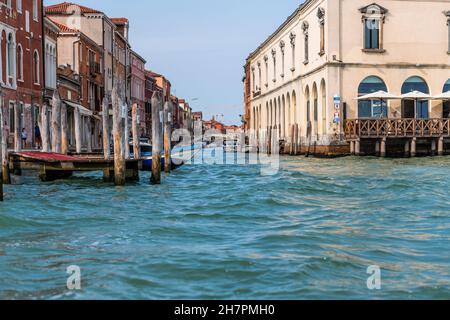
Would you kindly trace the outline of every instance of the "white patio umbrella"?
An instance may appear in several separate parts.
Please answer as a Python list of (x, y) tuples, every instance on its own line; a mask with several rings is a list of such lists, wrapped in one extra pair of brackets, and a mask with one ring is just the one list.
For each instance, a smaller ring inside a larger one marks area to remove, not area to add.
[(446, 92), (441, 94), (433, 97), (434, 100), (450, 100), (450, 91), (448, 91)]
[(386, 92), (384, 91), (379, 91), (372, 93), (361, 96), (355, 99), (358, 100), (390, 100), (401, 99), (400, 97)]
[(389, 100), (394, 100), (401, 99), (400, 97), (386, 92), (381, 90), (379, 91), (361, 96), (355, 99), (361, 101), (367, 100), (372, 101), (376, 100), (380, 100), (382, 106), (383, 104), (383, 102)]
[(404, 94), (401, 97), (400, 95), (401, 99), (408, 100), (414, 100), (415, 102), (415, 115), (417, 119), (417, 115), (418, 111), (417, 109), (418, 103), (419, 101), (430, 100), (432, 99), (432, 96), (419, 91), (411, 91), (411, 92)]

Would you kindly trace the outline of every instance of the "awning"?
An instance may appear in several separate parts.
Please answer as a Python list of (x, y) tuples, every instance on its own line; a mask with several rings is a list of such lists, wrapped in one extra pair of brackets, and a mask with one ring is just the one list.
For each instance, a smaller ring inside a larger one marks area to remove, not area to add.
[(399, 99), (401, 98), (397, 96), (386, 92), (384, 91), (378, 91), (373, 93), (358, 97), (356, 100), (392, 100)]
[(450, 91), (443, 93), (432, 98), (435, 100), (450, 100)]
[(90, 110), (86, 108), (79, 104), (71, 102), (64, 100), (62, 101), (67, 104), (69, 106), (73, 108), (78, 108), (78, 111), (79, 109), (81, 115), (86, 116), (93, 116), (93, 112)]

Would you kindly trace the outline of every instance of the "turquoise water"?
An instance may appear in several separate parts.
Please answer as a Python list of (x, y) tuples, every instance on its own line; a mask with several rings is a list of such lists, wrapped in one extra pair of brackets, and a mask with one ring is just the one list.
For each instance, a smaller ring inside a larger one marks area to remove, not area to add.
[[(122, 189), (102, 183), (99, 175), (82, 175), (63, 182), (44, 184), (31, 177), (22, 177), (19, 185), (7, 186), (6, 202), (0, 205), (0, 298), (9, 299), (316, 299), (450, 299), (450, 158), (428, 158), (399, 160), (367, 158), (346, 158), (330, 160), (286, 157), (282, 158), (280, 174), (262, 178), (258, 166), (187, 166), (178, 170), (157, 187), (148, 185), (149, 174), (141, 174), (142, 182)], [(82, 290), (73, 292), (66, 288), (66, 268), (74, 264), (81, 268)], [(367, 287), (367, 267), (378, 264), (382, 271), (382, 290), (370, 291)]]

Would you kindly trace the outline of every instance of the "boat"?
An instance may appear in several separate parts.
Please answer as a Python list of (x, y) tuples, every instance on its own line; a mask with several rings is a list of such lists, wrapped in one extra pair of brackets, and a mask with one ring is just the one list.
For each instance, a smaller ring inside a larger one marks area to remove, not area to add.
[[(195, 144), (191, 146), (179, 146), (172, 149), (171, 156), (171, 165), (172, 171), (182, 166), (192, 159), (197, 153), (203, 149), (203, 144)], [(152, 167), (152, 159), (153, 155), (152, 150), (152, 145), (148, 141), (142, 140), (140, 142), (140, 150), (142, 162), (142, 171), (151, 171)], [(134, 158), (133, 142), (130, 142), (130, 154), (131, 158)], [(161, 155), (161, 166), (164, 167), (165, 165), (165, 156), (163, 152)]]

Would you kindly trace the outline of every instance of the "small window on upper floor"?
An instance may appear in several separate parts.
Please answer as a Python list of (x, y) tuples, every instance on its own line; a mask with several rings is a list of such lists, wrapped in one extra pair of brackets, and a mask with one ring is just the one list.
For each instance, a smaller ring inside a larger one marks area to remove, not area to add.
[(39, 18), (39, 13), (38, 2), (37, 0), (33, 0), (33, 18), (35, 21), (39, 21), (38, 16)]
[(445, 13), (447, 18), (448, 35), (448, 52), (450, 55), (450, 10)]
[(19, 13), (22, 13), (22, 0), (16, 0), (16, 8)]
[(385, 19), (385, 16), (388, 10), (376, 4), (371, 4), (371, 5), (361, 8), (360, 11), (363, 15), (362, 20), (364, 26), (363, 31), (363, 36), (364, 40), (363, 47), (363, 51), (370, 52), (383, 52), (383, 27)]

